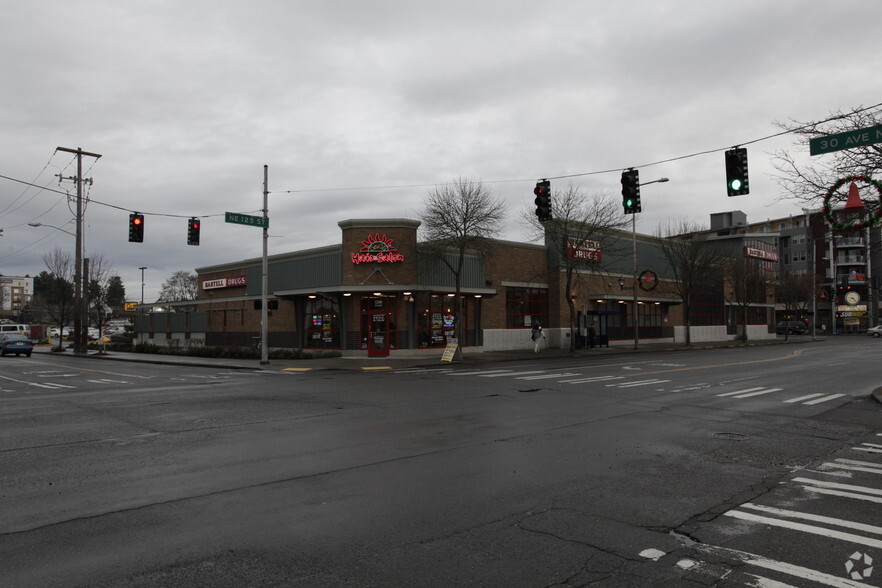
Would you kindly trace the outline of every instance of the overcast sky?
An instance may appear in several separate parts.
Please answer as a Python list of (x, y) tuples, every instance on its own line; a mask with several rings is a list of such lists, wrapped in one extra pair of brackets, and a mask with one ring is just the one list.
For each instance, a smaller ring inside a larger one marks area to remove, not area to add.
[[(835, 111), (882, 103), (881, 60), (876, 29), (882, 21), (882, 3), (877, 0), (758, 0), (480, 1), (375, 1), (81, 0), (4, 2), (0, 96), (0, 175), (75, 194), (74, 183), (57, 179), (77, 174), (73, 156), (55, 147), (80, 148), (103, 156), (83, 159), (89, 201), (85, 215), (85, 252), (102, 256), (123, 279), (129, 299), (140, 300), (141, 266), (145, 266), (145, 300), (152, 301), (172, 272), (261, 256), (261, 229), (224, 223), (224, 211), (261, 214), (263, 165), (269, 165), (270, 255), (338, 243), (340, 219), (391, 217), (416, 218), (430, 185), (465, 177), (482, 180), (511, 206), (501, 237), (520, 241), (527, 233), (517, 213), (531, 204), (536, 179), (581, 174), (568, 180), (552, 180), (552, 189), (571, 181), (591, 193), (620, 193), (620, 169), (636, 165), (643, 183), (666, 175), (672, 181), (644, 187), (637, 231), (650, 234), (665, 220), (686, 218), (707, 225), (711, 213), (742, 209), (750, 222), (800, 213), (799, 203), (782, 202), (769, 160), (775, 150), (790, 149), (809, 160), (789, 135), (748, 145), (751, 194), (727, 198), (722, 151), (651, 166), (659, 161), (745, 143), (779, 132), (773, 121), (819, 120)], [(73, 215), (63, 194), (0, 178), (0, 274), (34, 276), (46, 268), (42, 258), (56, 247), (73, 249), (73, 237), (54, 229), (27, 226), (34, 221), (74, 231)], [(146, 213), (144, 244), (128, 243), (128, 213)], [(201, 246), (186, 246), (187, 217), (202, 218)]]

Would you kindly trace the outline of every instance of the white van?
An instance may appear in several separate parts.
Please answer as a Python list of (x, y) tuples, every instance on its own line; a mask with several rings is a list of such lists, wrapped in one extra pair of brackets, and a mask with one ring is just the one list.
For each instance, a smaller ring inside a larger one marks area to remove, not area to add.
[(0, 324), (0, 334), (11, 333), (16, 333), (25, 335), (30, 337), (30, 326), (22, 324)]

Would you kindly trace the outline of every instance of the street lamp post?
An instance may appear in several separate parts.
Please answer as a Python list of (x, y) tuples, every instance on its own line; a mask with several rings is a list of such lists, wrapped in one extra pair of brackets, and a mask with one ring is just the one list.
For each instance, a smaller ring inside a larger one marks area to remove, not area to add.
[[(639, 332), (639, 315), (638, 282), (637, 242), (636, 237), (636, 213), (632, 215), (632, 250), (633, 272), (632, 278), (633, 298), (634, 341), (634, 349), (638, 350)], [(663, 177), (661, 178), (639, 184), (641, 186), (656, 183), (661, 183), (668, 182), (669, 178)]]
[(149, 269), (145, 266), (143, 266), (138, 268), (141, 272), (141, 305), (145, 304), (144, 303), (144, 285), (145, 287), (144, 272), (147, 269)]

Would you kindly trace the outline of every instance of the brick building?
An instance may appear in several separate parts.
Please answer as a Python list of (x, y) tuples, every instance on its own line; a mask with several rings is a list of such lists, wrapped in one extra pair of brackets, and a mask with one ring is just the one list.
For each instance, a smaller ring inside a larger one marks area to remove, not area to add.
[[(565, 247), (494, 240), (490, 252), (467, 254), (461, 276), (462, 332), (461, 346), (486, 351), (528, 348), (530, 329), (537, 323), (543, 327), (549, 347), (566, 347), (582, 345), (589, 325), (593, 325), (601, 343), (629, 344), (637, 340), (685, 341), (682, 305), (656, 238), (615, 230), (603, 242), (562, 237), (546, 237), (547, 244), (559, 238)], [(453, 272), (428, 254), (416, 238), (420, 221), (408, 219), (352, 219), (339, 222), (340, 244), (268, 257), (268, 348), (273, 349), (334, 349), (346, 354), (380, 356), (403, 352), (436, 354), (453, 335), (456, 304)], [(166, 345), (250, 346), (261, 333), (262, 259), (256, 258), (197, 268), (199, 285), (198, 300), (170, 305), (177, 312), (151, 313), (136, 321), (137, 341)], [(727, 325), (724, 293), (714, 286), (703, 300), (704, 311), (691, 329), (691, 341), (725, 339), (735, 334)], [(751, 338), (769, 337), (769, 318), (763, 316)], [(568, 293), (564, 277), (567, 266), (574, 277)], [(571, 331), (570, 300), (575, 328)]]

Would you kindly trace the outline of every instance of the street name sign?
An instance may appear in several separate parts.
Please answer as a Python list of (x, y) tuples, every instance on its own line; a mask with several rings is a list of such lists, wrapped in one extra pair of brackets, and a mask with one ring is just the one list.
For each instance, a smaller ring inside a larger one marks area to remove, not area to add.
[(268, 228), (268, 218), (242, 214), (229, 212), (225, 212), (225, 222), (230, 223)]
[(882, 142), (882, 125), (876, 126), (810, 139), (810, 155), (815, 155), (832, 152), (849, 148), (864, 146)]

